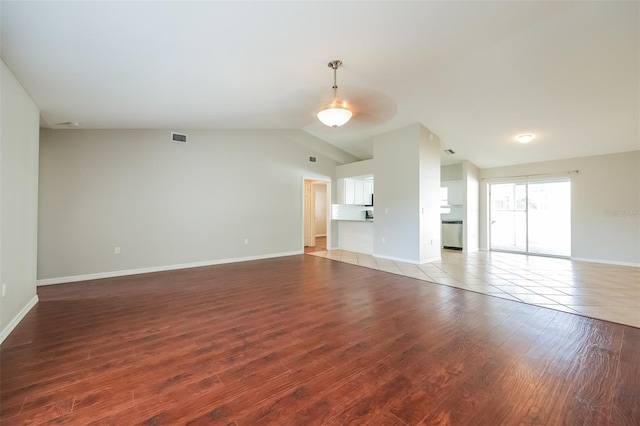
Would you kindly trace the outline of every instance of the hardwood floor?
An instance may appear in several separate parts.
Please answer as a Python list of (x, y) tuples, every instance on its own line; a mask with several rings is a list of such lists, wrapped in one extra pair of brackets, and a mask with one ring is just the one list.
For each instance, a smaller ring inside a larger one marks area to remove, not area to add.
[(312, 256), (297, 256), (43, 287), (38, 290), (40, 302), (0, 347), (0, 417), (3, 425), (66, 424), (133, 425), (137, 424), (326, 425), (364, 424), (379, 425), (430, 424), (476, 425), (553, 424), (640, 425), (640, 329), (485, 295)]
[(304, 248), (304, 252), (307, 253), (326, 252), (327, 248), (326, 237), (322, 236), (324, 237), (316, 237), (315, 240), (315, 245), (313, 246), (305, 246)]

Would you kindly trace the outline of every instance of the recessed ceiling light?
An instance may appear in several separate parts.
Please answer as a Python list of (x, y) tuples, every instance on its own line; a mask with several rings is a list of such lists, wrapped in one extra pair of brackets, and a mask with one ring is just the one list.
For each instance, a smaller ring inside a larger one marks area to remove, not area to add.
[(522, 134), (520, 135), (519, 135), (515, 138), (521, 143), (529, 143), (534, 137), (534, 135), (532, 134)]

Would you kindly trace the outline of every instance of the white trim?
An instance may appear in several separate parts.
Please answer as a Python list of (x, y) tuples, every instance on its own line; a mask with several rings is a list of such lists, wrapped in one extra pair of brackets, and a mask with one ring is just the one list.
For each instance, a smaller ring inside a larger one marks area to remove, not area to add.
[(421, 260), (419, 264), (424, 264), (433, 262), (442, 260), (441, 256), (437, 256), (437, 257), (430, 258), (423, 260)]
[(616, 265), (623, 266), (640, 267), (640, 263), (626, 262), (607, 260), (598, 259), (584, 258), (571, 257), (570, 260), (575, 261), (581, 261), (594, 263), (598, 263)]
[(302, 250), (278, 253), (237, 258), (220, 259), (216, 260), (189, 263), (154, 267), (115, 271), (90, 274), (37, 280), (37, 286), (41, 286), (58, 284), (115, 277), (165, 271), (223, 264), (273, 258), (302, 254), (305, 252)]
[(24, 318), (29, 312), (38, 302), (39, 300), (36, 294), (23, 308), (10, 322), (0, 333), (0, 344), (4, 341), (15, 328)]
[(378, 258), (389, 260), (396, 261), (413, 264), (419, 264), (419, 262), (417, 261), (394, 257), (382, 255), (374, 253), (373, 252), (372, 256)]
[(540, 173), (528, 175), (509, 176), (483, 177), (479, 179), (488, 183), (498, 183), (523, 182), (534, 181), (532, 182), (541, 181), (568, 181), (571, 179), (571, 175), (580, 173), (579, 169), (567, 171), (544, 173)]

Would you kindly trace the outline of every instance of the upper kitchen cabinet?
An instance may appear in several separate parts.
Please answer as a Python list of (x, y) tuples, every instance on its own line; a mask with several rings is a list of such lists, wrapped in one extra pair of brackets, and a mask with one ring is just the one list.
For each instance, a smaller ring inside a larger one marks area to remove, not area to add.
[(461, 205), (465, 204), (464, 199), (463, 180), (451, 180), (449, 181), (442, 181), (440, 186), (448, 189), (446, 190), (447, 196), (447, 205)]
[(373, 186), (373, 179), (367, 179), (345, 178), (343, 181), (344, 204), (367, 205), (372, 204)]
[(373, 194), (374, 190), (373, 183), (373, 179), (367, 179), (362, 182), (364, 182), (363, 187), (363, 199), (362, 197), (363, 204), (368, 205), (372, 205), (373, 203)]

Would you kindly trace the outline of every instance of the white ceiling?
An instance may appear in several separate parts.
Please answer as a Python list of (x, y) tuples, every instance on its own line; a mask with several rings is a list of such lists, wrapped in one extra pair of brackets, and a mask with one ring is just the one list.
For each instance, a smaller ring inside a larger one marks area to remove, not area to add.
[[(379, 1), (331, 2), (327, 1), (249, 2), (113, 2), (1, 1), (2, 58), (41, 109), (43, 126), (57, 128), (56, 123), (78, 121), (82, 128), (201, 128), (256, 129), (299, 128), (363, 159), (372, 157), (372, 136), (419, 121), (441, 137), (443, 149), (452, 148), (457, 154), (443, 157), (444, 164), (468, 159), (482, 168), (640, 149), (640, 32), (640, 5), (636, 2), (565, 2), (513, 1), (421, 2)], [(319, 123), (314, 115), (330, 97), (333, 75), (326, 63), (337, 58), (345, 63), (338, 73), (339, 94), (357, 110), (353, 120), (341, 128), (328, 128)], [(515, 143), (516, 134), (533, 132), (537, 137), (530, 145)]]

